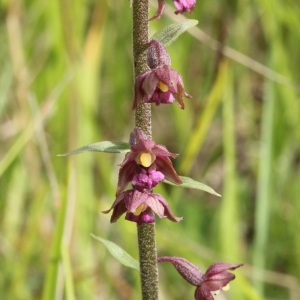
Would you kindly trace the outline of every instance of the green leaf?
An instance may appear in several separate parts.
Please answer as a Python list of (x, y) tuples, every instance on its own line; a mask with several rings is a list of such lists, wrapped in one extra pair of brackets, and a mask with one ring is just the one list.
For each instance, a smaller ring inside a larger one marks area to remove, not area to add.
[(114, 258), (115, 258), (122, 264), (126, 266), (134, 269), (138, 271), (140, 271), (139, 266), (139, 262), (135, 259), (119, 246), (116, 244), (112, 242), (107, 240), (100, 237), (94, 236), (96, 235), (91, 234), (91, 236), (103, 244), (111, 254)]
[(93, 152), (93, 151), (97, 152), (118, 153), (125, 153), (130, 151), (130, 148), (128, 143), (124, 142), (120, 142), (102, 141), (103, 142), (99, 142), (87, 145), (77, 149), (64, 154), (60, 154), (57, 156), (65, 156), (77, 154), (85, 152)]
[(198, 22), (197, 20), (189, 19), (182, 22), (172, 24), (165, 27), (161, 30), (155, 33), (151, 38), (160, 42), (165, 46), (167, 46), (174, 42), (180, 35), (190, 28), (195, 26), (199, 23)]
[(202, 190), (217, 196), (221, 197), (221, 195), (216, 192), (210, 187), (200, 182), (194, 180), (188, 177), (180, 176), (179, 176), (183, 182), (182, 184), (175, 184), (167, 180), (164, 180), (164, 182), (171, 185), (180, 187), (185, 188), (190, 188)]

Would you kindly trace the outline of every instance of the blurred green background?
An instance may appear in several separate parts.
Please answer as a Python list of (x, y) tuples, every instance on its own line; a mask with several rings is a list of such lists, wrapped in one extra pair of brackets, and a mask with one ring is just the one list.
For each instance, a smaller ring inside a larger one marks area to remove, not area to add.
[[(113, 225), (101, 211), (109, 208), (114, 199), (119, 164), (124, 155), (89, 153), (65, 158), (56, 155), (99, 140), (127, 141), (134, 124), (134, 115), (131, 109), (133, 98), (133, 77), (131, 35), (131, 11), (128, 0), (88, 0), (82, 1), (60, 0), (4, 0), (1, 5), (0, 44), (0, 294), (0, 300), (47, 299), (140, 299), (139, 278), (137, 272), (120, 265), (99, 242), (91, 238), (90, 233), (106, 238), (118, 244), (134, 257), (138, 257), (135, 224), (121, 219)], [(171, 255), (185, 257), (204, 270), (213, 262), (246, 263), (242, 269), (236, 270), (237, 278), (232, 284), (229, 292), (218, 294), (217, 299), (259, 300), (263, 299), (298, 300), (300, 291), (300, 117), (299, 87), (300, 75), (300, 6), (297, 0), (229, 0), (219, 1), (197, 0), (196, 11), (183, 17), (200, 20), (197, 28), (183, 35), (168, 48), (172, 59), (172, 66), (182, 74), (187, 92), (193, 95), (193, 99), (186, 99), (184, 112), (176, 104), (153, 109), (153, 136), (156, 142), (165, 145), (171, 152), (180, 153), (174, 164), (179, 174), (191, 177), (210, 186), (222, 194), (221, 198), (202, 192), (161, 185), (155, 190), (164, 195), (175, 215), (185, 218), (177, 224), (164, 220), (157, 220), (157, 243), (159, 256)], [(170, 264), (159, 265), (161, 300), (193, 299), (194, 288), (183, 281)], [(150, 23), (151, 35), (164, 26), (183, 19), (174, 15), (173, 1), (168, 1), (169, 6), (161, 19)], [(157, 3), (153, 0), (150, 15), (154, 14)]]

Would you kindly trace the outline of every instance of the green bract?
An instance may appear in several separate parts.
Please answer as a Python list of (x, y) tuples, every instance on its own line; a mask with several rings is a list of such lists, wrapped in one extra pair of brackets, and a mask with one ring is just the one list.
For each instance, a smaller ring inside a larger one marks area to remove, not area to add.
[(125, 153), (130, 151), (130, 148), (128, 143), (124, 142), (120, 142), (102, 141), (103, 142), (92, 143), (94, 144), (89, 144), (80, 148), (76, 149), (64, 154), (60, 154), (57, 156), (64, 156), (73, 155), (85, 152), (97, 152), (118, 153)]
[(195, 26), (199, 23), (198, 22), (197, 20), (189, 19), (188, 20), (181, 22), (172, 24), (165, 27), (161, 30), (155, 33), (151, 38), (160, 42), (165, 46), (167, 46), (174, 42), (180, 35), (190, 28)]
[(132, 268), (138, 271), (139, 271), (139, 264), (137, 260), (136, 260), (118, 245), (112, 242), (107, 240), (100, 237), (94, 236), (96, 235), (91, 234), (92, 237), (102, 243), (107, 249), (111, 254), (114, 257), (122, 264), (125, 266)]
[(202, 190), (217, 196), (221, 197), (221, 195), (216, 192), (210, 187), (200, 182), (194, 180), (188, 177), (180, 176), (179, 176), (183, 183), (181, 184), (175, 184), (167, 180), (162, 181), (164, 182), (171, 185), (180, 187), (185, 188), (190, 188)]

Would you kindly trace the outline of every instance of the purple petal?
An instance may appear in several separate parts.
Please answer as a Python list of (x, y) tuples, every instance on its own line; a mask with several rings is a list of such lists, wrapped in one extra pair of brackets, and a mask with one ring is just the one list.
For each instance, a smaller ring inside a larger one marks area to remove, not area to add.
[(122, 202), (116, 206), (113, 211), (110, 221), (112, 223), (116, 222), (120, 217), (122, 215), (126, 212), (126, 208), (124, 202)]
[(201, 285), (196, 288), (195, 293), (194, 295), (196, 300), (214, 300), (214, 298), (209, 290), (208, 290), (204, 288)]
[(164, 206), (164, 211), (165, 209), (164, 216), (166, 217), (170, 220), (174, 222), (180, 222), (182, 219), (183, 218), (174, 216), (169, 207), (167, 202), (164, 197), (159, 194), (153, 193), (152, 195)]
[(156, 194), (148, 194), (147, 200), (145, 202), (151, 209), (153, 212), (157, 214), (160, 218), (164, 218), (166, 217), (165, 212), (165, 208), (163, 204), (159, 201), (158, 201), (157, 197), (153, 196)]
[(145, 211), (138, 216), (135, 216), (135, 215), (131, 213), (127, 213), (125, 217), (126, 220), (138, 223), (138, 225), (140, 225), (144, 223), (155, 223), (155, 218), (152, 213), (153, 212)]
[(158, 171), (154, 170), (150, 172), (149, 173), (149, 177), (150, 177), (152, 181), (152, 185), (151, 188), (155, 187), (159, 182), (163, 181), (165, 176), (163, 175), (164, 174)]
[(156, 68), (155, 71), (154, 71), (159, 81), (163, 82), (164, 84), (168, 86), (169, 91), (176, 94), (178, 93), (177, 86), (177, 84), (180, 77), (181, 80), (181, 78), (180, 74), (176, 71), (172, 69), (168, 66), (167, 65), (163, 65), (163, 66)]
[(235, 275), (226, 271), (227, 270), (233, 270), (243, 265), (244, 264), (233, 264), (219, 263), (215, 263), (208, 268), (204, 276), (204, 279), (202, 284), (204, 288), (210, 291), (215, 291), (220, 289), (225, 286), (231, 281), (235, 279)]
[(204, 280), (204, 282), (200, 285), (204, 288), (210, 291), (216, 291), (221, 289), (225, 286), (231, 281), (235, 279), (235, 275), (231, 273), (225, 272), (221, 273), (219, 273), (219, 274)]
[(156, 74), (156, 68), (155, 70), (147, 71), (147, 75), (145, 77), (141, 86), (142, 89), (144, 94), (144, 101), (147, 102), (152, 96), (157, 87), (159, 80)]
[(146, 192), (141, 192), (137, 190), (130, 190), (130, 196), (126, 197), (125, 201), (125, 205), (127, 209), (128, 212), (130, 212), (134, 213), (139, 206), (146, 202), (149, 196), (150, 195)]
[(113, 208), (113, 214), (112, 214), (110, 222), (113, 223), (117, 221), (122, 214), (126, 212), (126, 209), (124, 201), (125, 201), (126, 197), (128, 197), (129, 194), (128, 191), (127, 191), (118, 196), (117, 198), (114, 202), (110, 209), (102, 212), (106, 214), (110, 212)]
[(164, 0), (158, 0), (158, 9), (154, 16), (148, 20), (151, 21), (157, 19), (159, 19), (163, 13), (165, 8), (165, 4)]
[(166, 147), (162, 145), (156, 144), (153, 148), (152, 150), (154, 154), (158, 157), (170, 157), (175, 158), (179, 155), (178, 154), (172, 153), (168, 151)]
[(240, 267), (244, 265), (242, 264), (236, 264), (218, 263), (214, 263), (208, 268), (205, 274), (205, 277), (208, 278), (212, 276), (214, 276), (219, 273), (221, 273), (227, 270), (235, 270), (235, 269)]
[(160, 103), (168, 104), (172, 104), (173, 103), (175, 99), (172, 93), (168, 91), (169, 92), (164, 92), (160, 91), (159, 94), (160, 99)]
[(159, 171), (164, 174), (165, 178), (166, 179), (176, 184), (182, 184), (182, 181), (174, 169), (170, 159), (167, 157), (157, 157), (155, 162), (156, 166), (156, 170)]
[(120, 195), (124, 190), (128, 184), (130, 182), (131, 182), (136, 172), (137, 165), (135, 161), (133, 161), (130, 159), (124, 164), (123, 162), (121, 165), (121, 167), (119, 171), (118, 181), (117, 188), (116, 196)]
[(156, 260), (159, 262), (168, 262), (172, 263), (181, 276), (192, 285), (197, 286), (200, 284), (204, 275), (203, 274), (199, 268), (187, 260), (183, 258), (179, 257), (161, 257)]
[(155, 221), (156, 221), (154, 216), (152, 212), (146, 211), (145, 211), (141, 213), (138, 224), (141, 225), (143, 223), (155, 223)]
[(195, 8), (196, 0), (173, 0), (174, 2), (174, 4), (177, 9), (175, 12), (175, 14), (187, 12), (192, 12), (194, 9)]
[(192, 96), (185, 92), (182, 82), (181, 84), (180, 81), (177, 85), (178, 92), (179, 93), (175, 95), (175, 97), (176, 101), (181, 109), (184, 109), (185, 105), (184, 107), (183, 95), (187, 98), (192, 98)]
[(111, 208), (105, 211), (103, 211), (101, 212), (106, 214), (108, 213), (113, 209), (120, 203), (123, 202), (126, 196), (127, 192), (125, 192), (123, 193), (117, 197), (113, 204), (112, 204)]
[(142, 169), (142, 171), (134, 176), (132, 182), (133, 186), (140, 191), (146, 190), (150, 190), (155, 187), (158, 183), (164, 180), (164, 175), (160, 172), (153, 169), (147, 171), (144, 169)]
[(132, 180), (132, 185), (140, 191), (145, 190), (143, 189), (148, 189), (148, 187), (149, 177), (147, 173), (143, 168), (142, 171), (134, 176)]
[(158, 88), (157, 87), (151, 98), (147, 101), (144, 102), (147, 103), (155, 103), (157, 107), (158, 106), (162, 103), (165, 104), (171, 104), (174, 102), (175, 98), (174, 98), (172, 93), (168, 91), (169, 92), (164, 92), (162, 91)]

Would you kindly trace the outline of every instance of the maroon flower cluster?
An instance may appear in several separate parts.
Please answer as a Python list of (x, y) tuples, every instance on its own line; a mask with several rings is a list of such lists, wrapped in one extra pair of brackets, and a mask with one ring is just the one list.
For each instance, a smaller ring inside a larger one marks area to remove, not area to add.
[(185, 92), (182, 79), (179, 73), (175, 70), (170, 68), (171, 62), (170, 56), (164, 46), (159, 42), (155, 40), (151, 40), (149, 44), (148, 55), (148, 64), (151, 70), (142, 73), (136, 77), (134, 91), (135, 89), (134, 101), (132, 109), (136, 109), (141, 102), (148, 103), (154, 102), (157, 106), (163, 103), (166, 104), (171, 104), (176, 100), (181, 109), (184, 109), (183, 95), (189, 99), (192, 96)]
[(235, 279), (235, 275), (231, 273), (227, 272), (227, 270), (234, 270), (242, 266), (244, 264), (238, 264), (216, 263), (212, 264), (207, 270), (204, 275), (199, 268), (187, 260), (183, 258), (177, 257), (161, 257), (156, 260), (159, 262), (168, 262), (172, 263), (181, 276), (192, 285), (196, 286), (195, 294), (194, 295), (196, 300), (214, 300), (212, 293), (217, 294), (221, 290), (225, 291), (229, 289), (229, 282)]
[[(153, 192), (153, 188), (159, 183), (165, 179), (176, 184), (182, 184), (182, 181), (173, 167), (170, 158), (176, 158), (177, 154), (169, 152), (165, 146), (157, 144), (142, 131), (136, 127), (130, 136), (130, 147), (131, 151), (126, 154), (124, 160), (120, 165), (116, 195), (116, 199), (110, 208), (102, 213), (108, 213), (112, 210), (111, 222), (116, 222), (122, 214), (126, 214), (125, 219), (134, 222), (140, 225), (144, 223), (155, 223), (154, 213), (161, 218), (166, 218), (177, 223), (183, 219), (173, 215), (165, 198), (159, 194)], [(176, 70), (170, 68), (171, 64), (171, 59), (166, 49), (159, 41), (151, 40), (149, 44), (147, 62), (150, 70), (140, 74), (135, 78), (134, 95), (134, 101), (132, 109), (136, 109), (141, 103), (170, 104), (176, 101), (182, 110), (184, 108), (183, 95), (187, 98), (192, 98), (185, 90), (181, 76)], [(221, 290), (226, 291), (229, 287), (229, 282), (235, 279), (235, 275), (227, 271), (241, 267), (243, 264), (214, 263), (204, 273), (196, 266), (184, 258), (176, 257), (159, 257), (156, 262), (170, 262), (185, 280), (197, 287), (194, 294), (195, 300), (214, 300), (213, 296)], [(173, 0), (176, 7), (175, 14), (194, 11), (196, 0)], [(158, 19), (162, 14), (165, 8), (165, 0), (158, 0), (158, 9), (156, 13), (150, 20)], [(133, 184), (131, 189), (125, 190), (129, 183)]]
[[(137, 224), (155, 222), (152, 212), (156, 213), (161, 218), (167, 218), (178, 223), (182, 218), (175, 217), (171, 211), (166, 200), (160, 195), (152, 192), (153, 187), (165, 179), (180, 185), (182, 181), (173, 167), (169, 157), (176, 158), (178, 154), (170, 153), (165, 146), (157, 144), (148, 137), (142, 130), (135, 128), (130, 137), (130, 143), (131, 151), (127, 153), (124, 160), (120, 165), (119, 177), (116, 195), (117, 197), (111, 208), (103, 213), (108, 213), (112, 210), (111, 222), (116, 222), (122, 214), (126, 213), (126, 219), (132, 221), (139, 223)], [(127, 186), (131, 181), (133, 189), (124, 191)]]

